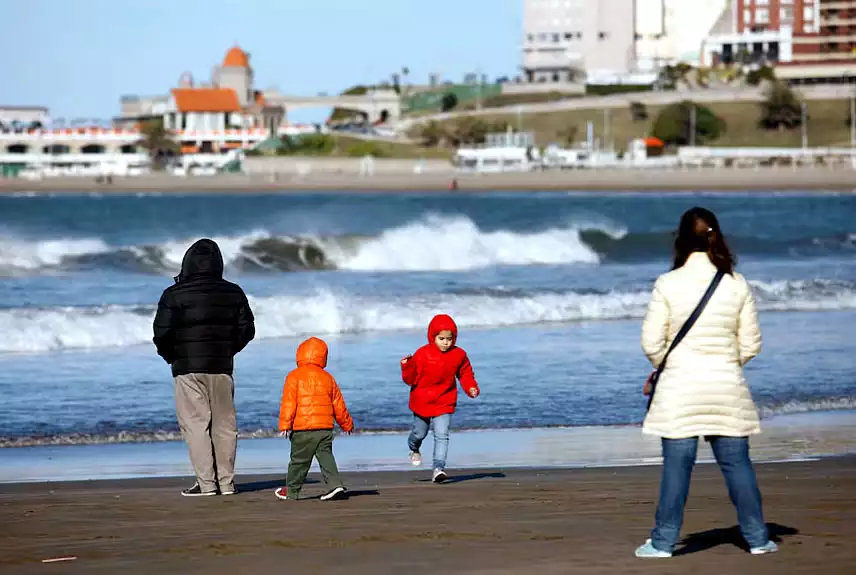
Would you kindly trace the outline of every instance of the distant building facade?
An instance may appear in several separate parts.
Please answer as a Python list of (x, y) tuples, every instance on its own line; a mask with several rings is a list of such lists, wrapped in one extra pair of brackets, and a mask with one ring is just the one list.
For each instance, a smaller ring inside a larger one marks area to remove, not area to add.
[(728, 32), (710, 35), (704, 42), (704, 64), (710, 64), (735, 62), (753, 64), (767, 63), (776, 67), (777, 77), (798, 81), (856, 81), (856, 0), (732, 0), (732, 26)]
[(636, 32), (636, 48), (638, 68), (642, 70), (655, 69), (664, 65), (682, 62), (697, 66), (702, 59), (702, 48), (705, 38), (719, 31), (731, 31), (732, 0), (637, 0), (635, 24)]
[(524, 0), (523, 13), (522, 67), (525, 81), (534, 83), (584, 81), (586, 74), (625, 74), (635, 69), (635, 10), (636, 0)]

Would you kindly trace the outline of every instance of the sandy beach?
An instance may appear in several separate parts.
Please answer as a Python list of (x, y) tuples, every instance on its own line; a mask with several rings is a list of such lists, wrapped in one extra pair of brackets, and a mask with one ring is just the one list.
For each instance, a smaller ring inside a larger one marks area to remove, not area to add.
[(57, 177), (36, 181), (18, 179), (0, 180), (0, 193), (138, 193), (142, 192), (185, 193), (285, 192), (290, 191), (416, 192), (448, 190), (454, 178), (460, 192), (497, 190), (526, 191), (705, 191), (790, 190), (853, 191), (856, 187), (856, 171), (849, 167), (802, 167), (797, 169), (788, 168), (655, 170), (651, 169), (587, 170), (491, 174), (456, 174), (450, 170), (428, 172), (417, 174), (400, 170), (378, 171), (372, 175), (360, 175), (357, 171), (317, 172), (302, 176), (291, 173), (272, 174), (197, 176), (181, 177), (159, 174), (113, 179), (111, 184), (99, 184), (89, 177)]
[[(744, 551), (721, 475), (714, 464), (696, 467), (678, 558), (647, 563), (632, 557), (634, 547), (645, 539), (652, 524), (660, 469), (645, 467), (578, 470), (515, 470), (457, 471), (447, 485), (427, 484), (424, 473), (359, 473), (346, 475), (352, 497), (341, 502), (280, 502), (271, 493), (283, 478), (270, 476), (240, 477), (238, 496), (194, 499), (182, 498), (177, 491), (189, 482), (182, 478), (42, 484), (12, 484), (0, 486), (0, 522), (5, 533), (0, 541), (0, 567), (4, 573), (256, 573), (282, 571), (308, 573), (649, 573), (839, 573), (849, 573), (856, 562), (856, 457), (843, 457), (811, 462), (758, 465), (758, 473), (772, 536), (780, 543), (780, 554), (755, 558)], [(44, 566), (43, 559), (73, 556), (73, 561)], [(321, 493), (322, 485), (310, 484), (305, 494)]]

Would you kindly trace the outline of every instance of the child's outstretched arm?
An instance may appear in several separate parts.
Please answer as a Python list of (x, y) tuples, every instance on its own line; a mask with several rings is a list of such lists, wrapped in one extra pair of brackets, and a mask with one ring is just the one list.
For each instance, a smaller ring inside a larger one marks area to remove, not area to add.
[(416, 365), (417, 361), (416, 357), (412, 355), (409, 355), (401, 360), (402, 379), (407, 385), (411, 386), (415, 385), (417, 377), (417, 367)]
[(464, 358), (459, 367), (457, 375), (461, 385), (467, 395), (472, 398), (476, 398), (480, 393), (480, 389), (474, 376), (474, 372), (470, 362), (468, 356), (464, 355)]
[(290, 372), (284, 384), (281, 402), (279, 421), (279, 430), (284, 432), (291, 431), (296, 413), (297, 407), (297, 382), (295, 377)]
[(333, 388), (332, 397), (332, 401), (335, 419), (344, 432), (351, 433), (354, 428), (354, 424), (338, 385), (334, 378), (331, 376)]

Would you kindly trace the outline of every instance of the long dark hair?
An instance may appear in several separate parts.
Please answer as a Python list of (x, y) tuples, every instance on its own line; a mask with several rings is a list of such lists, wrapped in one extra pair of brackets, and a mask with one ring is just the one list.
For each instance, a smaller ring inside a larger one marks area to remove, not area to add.
[(674, 242), (674, 258), (673, 269), (677, 269), (683, 266), (692, 252), (705, 252), (712, 264), (720, 271), (727, 274), (732, 274), (736, 263), (736, 258), (730, 251), (720, 228), (719, 222), (714, 214), (705, 208), (694, 207), (684, 213), (681, 218)]

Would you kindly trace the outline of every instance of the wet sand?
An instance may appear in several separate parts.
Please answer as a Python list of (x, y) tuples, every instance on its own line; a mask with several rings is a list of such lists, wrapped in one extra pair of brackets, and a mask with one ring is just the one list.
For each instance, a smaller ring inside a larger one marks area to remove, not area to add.
[[(722, 478), (714, 465), (697, 466), (687, 510), (681, 555), (670, 560), (644, 561), (633, 558), (633, 548), (646, 538), (653, 520), (659, 474), (658, 467), (611, 468), (583, 470), (499, 470), (456, 472), (446, 486), (426, 483), (426, 473), (346, 473), (352, 496), (347, 501), (277, 501), (270, 491), (281, 483), (277, 477), (239, 477), (239, 496), (185, 499), (177, 492), (189, 482), (180, 478), (67, 483), (0, 485), (0, 570), (4, 573), (162, 573), (367, 573), (682, 573), (705, 574), (853, 573), (856, 552), (856, 456), (811, 462), (758, 465), (758, 473), (772, 534), (782, 547), (777, 555), (754, 557), (742, 550), (735, 519)], [(46, 565), (40, 560), (75, 555), (76, 561)], [(304, 494), (321, 493), (322, 484), (306, 485)]]
[(856, 191), (856, 169), (845, 167), (831, 167), (716, 169), (659, 170), (651, 169), (610, 169), (488, 174), (456, 174), (450, 170), (418, 174), (403, 172), (381, 172), (374, 174), (320, 172), (302, 176), (287, 173), (262, 175), (224, 174), (212, 176), (181, 177), (159, 174), (113, 179), (112, 184), (97, 184), (92, 177), (58, 177), (35, 181), (16, 179), (0, 180), (0, 193), (137, 193), (158, 192), (162, 193), (347, 191), (356, 192), (420, 192), (448, 190), (453, 179), (457, 180), (458, 189), (460, 193), (483, 191), (600, 191), (604, 192), (700, 190), (709, 191), (785, 190), (800, 191), (818, 190), (829, 191)]

